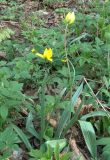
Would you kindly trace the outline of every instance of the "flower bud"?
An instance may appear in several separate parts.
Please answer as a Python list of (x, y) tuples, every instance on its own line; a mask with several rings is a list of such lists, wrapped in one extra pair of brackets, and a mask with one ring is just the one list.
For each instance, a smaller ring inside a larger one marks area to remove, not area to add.
[(66, 15), (65, 20), (65, 22), (69, 24), (73, 24), (75, 20), (75, 16), (74, 12), (70, 12)]

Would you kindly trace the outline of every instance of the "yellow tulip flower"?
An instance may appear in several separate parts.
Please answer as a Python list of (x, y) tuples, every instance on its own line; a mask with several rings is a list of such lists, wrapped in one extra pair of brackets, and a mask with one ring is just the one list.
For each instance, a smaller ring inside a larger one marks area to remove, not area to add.
[(70, 12), (66, 15), (65, 20), (65, 22), (69, 24), (70, 24), (74, 23), (75, 19), (75, 15), (74, 12)]
[(52, 49), (51, 48), (47, 48), (45, 49), (43, 54), (37, 53), (35, 54), (41, 58), (46, 59), (52, 62), (53, 61), (52, 57), (53, 55)]

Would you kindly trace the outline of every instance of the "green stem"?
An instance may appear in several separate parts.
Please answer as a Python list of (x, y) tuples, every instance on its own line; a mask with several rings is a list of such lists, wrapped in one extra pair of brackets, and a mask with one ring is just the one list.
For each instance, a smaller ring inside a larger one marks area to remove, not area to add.
[(75, 78), (75, 70), (74, 66), (70, 60), (68, 58), (68, 60), (72, 67), (74, 75), (73, 73), (73, 81), (71, 82), (74, 82)]
[[(67, 23), (65, 30), (65, 37), (64, 41), (65, 53), (67, 61), (67, 64), (69, 75), (70, 87), (71, 85), (72, 77), (71, 76), (70, 65), (69, 64), (68, 57), (67, 44), (67, 33), (68, 29), (68, 25)], [(71, 97), (72, 95), (72, 86), (71, 88)]]
[(41, 136), (40, 140), (41, 145), (42, 143), (45, 131), (45, 125), (46, 127), (45, 120), (45, 88), (47, 80), (48, 73), (45, 73), (45, 75), (43, 83), (41, 89), (40, 99), (41, 111), (41, 115), (40, 113), (41, 117), (41, 135), (40, 138)]

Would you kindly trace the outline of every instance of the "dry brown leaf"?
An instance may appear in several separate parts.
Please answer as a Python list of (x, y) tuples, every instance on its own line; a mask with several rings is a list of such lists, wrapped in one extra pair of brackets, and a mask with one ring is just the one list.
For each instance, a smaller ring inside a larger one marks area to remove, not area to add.
[(77, 146), (75, 139), (70, 139), (69, 142), (71, 148), (73, 152), (73, 155), (72, 160), (76, 160), (76, 158), (80, 156), (80, 160), (86, 160), (86, 159), (80, 151)]
[(6, 53), (4, 52), (0, 52), (0, 59), (6, 59)]
[(75, 108), (76, 111), (79, 107), (81, 103), (81, 98), (79, 96), (76, 104), (74, 108)]
[(57, 124), (56, 120), (50, 117), (50, 114), (47, 115), (47, 120), (52, 127), (56, 128)]

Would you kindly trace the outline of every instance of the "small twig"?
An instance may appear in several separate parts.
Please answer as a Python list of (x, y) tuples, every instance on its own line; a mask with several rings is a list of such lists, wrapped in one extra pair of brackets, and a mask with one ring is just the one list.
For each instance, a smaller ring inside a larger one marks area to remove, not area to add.
[(87, 78), (85, 79), (88, 80), (92, 82), (95, 82), (100, 84), (104, 83), (102, 81), (94, 80)]
[(107, 110), (105, 108), (97, 97), (90, 86), (85, 77), (84, 76), (84, 80), (91, 91), (92, 94), (95, 98), (97, 102), (98, 103), (99, 103), (102, 108), (106, 113), (107, 111), (107, 113), (110, 119), (110, 114), (108, 114)]
[(72, 160), (76, 159), (76, 157), (80, 157), (81, 159), (82, 160), (87, 160), (80, 150), (79, 149), (76, 143), (76, 141), (73, 137), (72, 140), (70, 137), (69, 143), (71, 148), (73, 152)]

